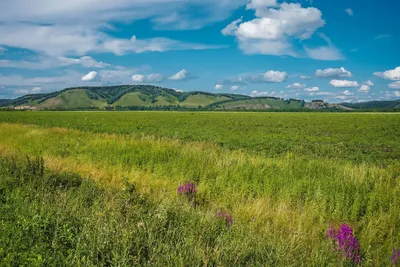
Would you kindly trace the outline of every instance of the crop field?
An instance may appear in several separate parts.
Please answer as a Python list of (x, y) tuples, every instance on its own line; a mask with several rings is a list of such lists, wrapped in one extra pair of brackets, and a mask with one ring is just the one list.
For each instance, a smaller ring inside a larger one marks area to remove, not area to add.
[(395, 266), (396, 260), (400, 263), (400, 144), (400, 113), (309, 113), (129, 112), (0, 112), (0, 265), (9, 266), (282, 266)]

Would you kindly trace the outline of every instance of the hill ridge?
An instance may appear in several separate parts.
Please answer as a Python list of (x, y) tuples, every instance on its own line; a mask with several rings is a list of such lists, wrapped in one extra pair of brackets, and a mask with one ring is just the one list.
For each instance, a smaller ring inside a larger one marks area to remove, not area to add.
[(206, 110), (347, 110), (356, 109), (387, 108), (396, 109), (400, 108), (400, 101), (374, 101), (362, 103), (352, 103), (331, 104), (321, 101), (316, 100), (309, 102), (292, 98), (288, 99), (270, 96), (254, 97), (246, 95), (225, 93), (215, 93), (200, 91), (185, 92), (153, 85), (117, 85), (113, 86), (94, 86), (71, 87), (50, 93), (30, 94), (14, 99), (0, 99), (0, 107), (5, 107), (13, 109), (56, 110), (85, 110), (89, 109), (110, 110), (200, 110), (198, 109)]

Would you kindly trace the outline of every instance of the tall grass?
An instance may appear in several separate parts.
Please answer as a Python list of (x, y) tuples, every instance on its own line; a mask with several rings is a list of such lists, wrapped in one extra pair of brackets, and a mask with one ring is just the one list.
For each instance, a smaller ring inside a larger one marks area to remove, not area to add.
[[(57, 173), (68, 171), (96, 180), (103, 190), (123, 190), (125, 177), (131, 183), (135, 183), (139, 192), (156, 203), (156, 209), (179, 209), (183, 205), (188, 214), (178, 220), (190, 236), (188, 249), (195, 254), (195, 261), (182, 260), (179, 265), (219, 265), (231, 265), (244, 264), (292, 266), (303, 265), (336, 265), (338, 261), (324, 233), (330, 223), (340, 224), (345, 222), (351, 226), (360, 243), (361, 263), (367, 266), (388, 265), (394, 247), (399, 246), (400, 238), (400, 166), (398, 162), (385, 162), (384, 167), (368, 162), (360, 164), (349, 161), (317, 157), (311, 159), (298, 154), (288, 153), (277, 158), (270, 158), (244, 151), (227, 150), (213, 143), (203, 142), (184, 142), (177, 139), (158, 138), (149, 136), (137, 137), (109, 134), (99, 134), (61, 129), (44, 129), (32, 126), (0, 124), (0, 146), (3, 157), (28, 155), (43, 156), (49, 169)], [(207, 221), (220, 222), (216, 215), (219, 209), (229, 211), (235, 224), (229, 229), (224, 228), (222, 238), (212, 226), (205, 235), (212, 239), (218, 239), (218, 249), (197, 243), (196, 238), (189, 230), (203, 223), (200, 229), (208, 229)], [(176, 189), (181, 181), (194, 181), (198, 187), (195, 208), (177, 197)], [(173, 265), (177, 263), (175, 257), (166, 263)], [(165, 246), (158, 240), (153, 246)], [(174, 238), (183, 242), (176, 231)], [(152, 233), (153, 238), (160, 238), (158, 233)], [(174, 246), (170, 242), (166, 246)]]

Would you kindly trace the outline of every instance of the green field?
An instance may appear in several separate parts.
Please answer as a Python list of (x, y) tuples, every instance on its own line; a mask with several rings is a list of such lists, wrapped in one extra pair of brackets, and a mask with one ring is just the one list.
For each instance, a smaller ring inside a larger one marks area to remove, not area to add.
[[(345, 223), (351, 226), (360, 245), (361, 266), (389, 266), (393, 248), (400, 247), (400, 114), (314, 113), (124, 112), (0, 112), (0, 261), (5, 265), (43, 266), (65, 265), (72, 266), (236, 266), (351, 266), (353, 261), (339, 255), (334, 243), (326, 237), (327, 226)], [(196, 183), (198, 191), (194, 199), (177, 195), (177, 186), (186, 180)], [(232, 215), (233, 224), (228, 224), (216, 215), (220, 209)]]

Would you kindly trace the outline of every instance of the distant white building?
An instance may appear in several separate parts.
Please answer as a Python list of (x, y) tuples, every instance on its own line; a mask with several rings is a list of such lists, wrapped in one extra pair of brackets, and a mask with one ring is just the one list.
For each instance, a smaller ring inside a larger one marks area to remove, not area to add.
[(37, 108), (32, 106), (18, 106), (13, 108), (15, 109), (13, 110), (37, 110)]

